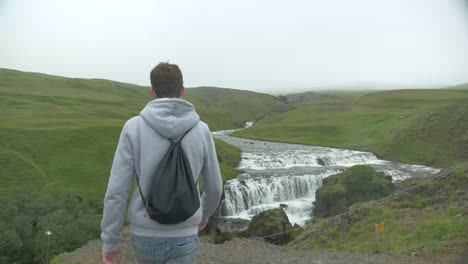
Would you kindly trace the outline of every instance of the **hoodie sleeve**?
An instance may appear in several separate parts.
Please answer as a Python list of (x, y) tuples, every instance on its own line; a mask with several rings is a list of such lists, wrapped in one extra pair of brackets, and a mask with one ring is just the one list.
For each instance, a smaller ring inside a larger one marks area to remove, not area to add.
[(120, 248), (121, 233), (124, 221), (124, 217), (127, 206), (127, 201), (132, 179), (134, 174), (134, 162), (132, 149), (127, 132), (128, 121), (124, 126), (121, 133), (110, 174), (107, 191), (105, 195), (103, 217), (101, 224), (101, 238), (103, 241), (103, 252), (111, 252)]
[(219, 166), (214, 142), (213, 138), (208, 128), (208, 130), (206, 141), (206, 150), (204, 160), (204, 164), (202, 169), (203, 185), (202, 205), (203, 209), (202, 222), (206, 222), (210, 216), (214, 213), (220, 201), (222, 193), (222, 180)]

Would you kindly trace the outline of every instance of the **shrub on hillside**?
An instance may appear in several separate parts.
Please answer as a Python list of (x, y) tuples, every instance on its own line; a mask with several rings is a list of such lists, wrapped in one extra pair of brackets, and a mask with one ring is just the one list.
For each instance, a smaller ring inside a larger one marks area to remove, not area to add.
[(395, 189), (391, 177), (385, 175), (384, 173), (378, 172), (370, 166), (358, 165), (350, 168), (342, 173), (334, 175), (324, 179), (323, 186), (316, 191), (316, 200), (314, 203), (313, 213), (315, 217), (330, 217), (345, 211), (351, 205), (358, 202), (363, 202), (376, 199), (387, 196)]
[(81, 246), (90, 240), (97, 238), (99, 234), (99, 224), (100, 218), (97, 206), (92, 204), (78, 196), (72, 195), (57, 195), (53, 196), (45, 194), (33, 194), (29, 191), (19, 191), (16, 196), (1, 200), (0, 217), (0, 264), (15, 263), (21, 264), (44, 263), (47, 255), (47, 235), (44, 233), (49, 230), (53, 233), (50, 237), (49, 254), (50, 257), (63, 252), (71, 251)]

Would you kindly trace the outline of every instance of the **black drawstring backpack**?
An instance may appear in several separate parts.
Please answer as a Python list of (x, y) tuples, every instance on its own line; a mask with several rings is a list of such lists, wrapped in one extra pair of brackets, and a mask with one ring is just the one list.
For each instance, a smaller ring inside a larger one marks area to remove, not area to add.
[(197, 186), (198, 180), (195, 183), (189, 161), (186, 156), (182, 147), (181, 142), (190, 129), (177, 141), (170, 140), (171, 144), (167, 152), (161, 161), (153, 175), (151, 185), (150, 191), (147, 202), (146, 201), (141, 190), (138, 175), (136, 175), (138, 188), (145, 207), (150, 218), (158, 223), (167, 225), (176, 224), (183, 222), (193, 215), (200, 208), (199, 194)]

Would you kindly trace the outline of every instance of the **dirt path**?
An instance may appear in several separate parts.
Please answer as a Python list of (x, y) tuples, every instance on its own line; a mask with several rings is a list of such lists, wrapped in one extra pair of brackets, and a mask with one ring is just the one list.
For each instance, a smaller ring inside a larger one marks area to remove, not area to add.
[[(371, 254), (349, 253), (329, 253), (294, 250), (287, 250), (282, 247), (266, 243), (258, 239), (234, 239), (221, 245), (217, 245), (209, 243), (201, 242), (199, 256), (196, 263), (203, 264), (244, 264), (248, 263), (257, 264), (281, 264), (285, 263), (296, 264), (398, 264), (408, 263), (421, 264), (464, 264), (468, 263), (468, 256), (442, 255), (419, 256), (403, 255)], [(88, 243), (88, 244), (64, 257), (59, 263), (68, 264), (101, 264), (100, 249), (101, 251), (101, 240), (95, 240)], [(123, 264), (136, 264), (132, 249), (128, 229), (124, 234), (124, 241), (122, 247), (124, 257)]]

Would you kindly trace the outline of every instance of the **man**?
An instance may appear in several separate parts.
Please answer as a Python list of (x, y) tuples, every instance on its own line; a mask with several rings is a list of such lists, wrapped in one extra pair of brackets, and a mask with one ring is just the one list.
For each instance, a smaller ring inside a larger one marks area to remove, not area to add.
[(138, 175), (142, 193), (145, 197), (154, 190), (150, 189), (153, 174), (166, 153), (170, 145), (170, 139), (178, 141), (188, 130), (181, 143), (192, 170), (194, 181), (198, 183), (198, 176), (202, 176), (204, 193), (201, 199), (201, 205), (195, 214), (182, 223), (171, 225), (164, 225), (152, 220), (148, 215), (139, 192), (135, 191), (131, 199), (128, 214), (131, 225), (132, 241), (138, 263), (194, 263), (198, 252), (198, 231), (205, 228), (209, 218), (214, 212), (220, 200), (222, 191), (222, 182), (213, 139), (208, 126), (200, 120), (192, 104), (180, 98), (185, 92), (181, 70), (176, 64), (160, 63), (150, 72), (151, 86), (151, 96), (156, 99), (149, 102), (139, 115), (128, 120), (122, 130), (112, 166), (108, 187), (104, 201), (104, 211), (101, 226), (102, 231), (101, 236), (103, 243), (103, 263), (112, 263), (115, 259), (119, 264), (121, 259), (120, 242), (128, 196), (134, 174)]

